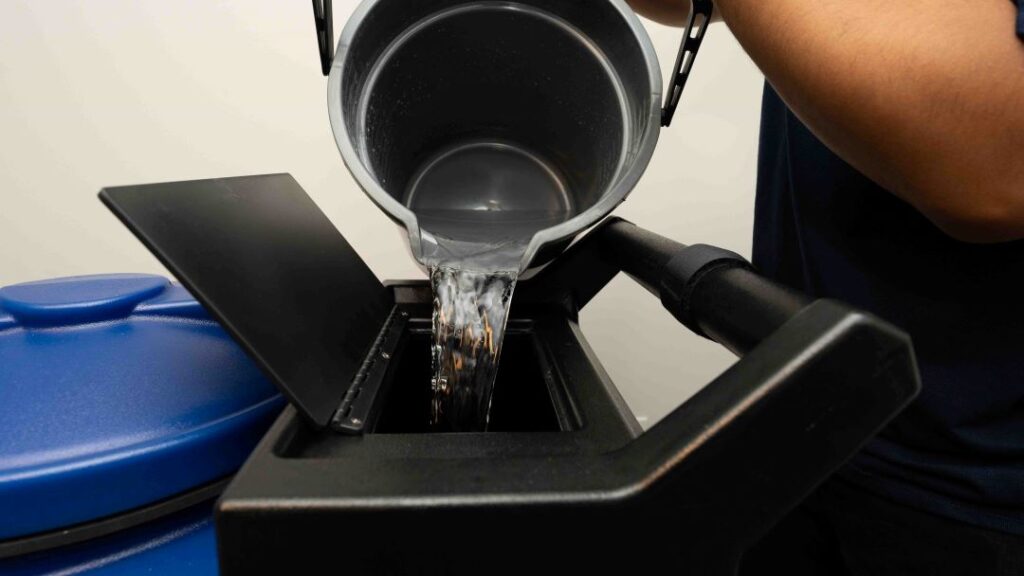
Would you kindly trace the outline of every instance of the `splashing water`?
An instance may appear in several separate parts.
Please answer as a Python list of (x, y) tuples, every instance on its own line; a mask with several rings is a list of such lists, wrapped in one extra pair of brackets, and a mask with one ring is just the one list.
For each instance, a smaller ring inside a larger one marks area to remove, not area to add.
[(432, 386), (431, 424), (438, 428), (446, 427), (453, 431), (485, 431), (488, 422), (491, 398), (512, 297), (518, 274), (513, 271), (484, 272), (460, 269), (443, 265), (434, 265), (430, 269), (433, 297)]

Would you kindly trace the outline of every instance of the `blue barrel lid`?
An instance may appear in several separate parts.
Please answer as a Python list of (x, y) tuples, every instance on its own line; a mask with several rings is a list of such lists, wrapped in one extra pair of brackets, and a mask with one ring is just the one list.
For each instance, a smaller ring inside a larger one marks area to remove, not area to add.
[(120, 513), (161, 500), (228, 476), (237, 469), (284, 405), (284, 400), (239, 347), (182, 287), (158, 276), (121, 274), (58, 279), (0, 287), (0, 456), (0, 540), (44, 532)]

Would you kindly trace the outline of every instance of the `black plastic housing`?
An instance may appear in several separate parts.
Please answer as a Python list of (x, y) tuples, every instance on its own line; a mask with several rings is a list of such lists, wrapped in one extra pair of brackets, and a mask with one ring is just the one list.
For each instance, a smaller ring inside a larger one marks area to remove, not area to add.
[[(225, 325), (261, 366), (299, 401), (283, 413), (220, 499), (217, 509), (219, 557), (224, 574), (331, 571), (358, 574), (447, 574), (641, 571), (734, 574), (741, 553), (853, 454), (918, 393), (919, 381), (909, 337), (880, 319), (829, 300), (811, 301), (762, 277), (738, 256), (712, 247), (686, 247), (614, 219), (597, 228), (535, 277), (521, 282), (513, 305), (507, 352), (498, 371), (492, 432), (468, 434), (426, 433), (419, 418), (427, 412), (425, 335), (430, 311), (430, 288), (422, 281), (381, 286), (290, 177), (272, 176), (133, 187), (105, 191), (103, 199)], [(578, 312), (621, 270), (658, 295), (676, 318), (741, 355), (738, 361), (650, 430), (642, 431), (583, 338), (577, 322)], [(373, 321), (347, 325), (331, 318), (359, 322), (362, 293), (373, 303)], [(328, 306), (331, 314), (298, 322), (290, 313), (312, 314)], [(315, 360), (324, 358), (333, 378), (318, 378)], [(348, 355), (344, 361), (330, 360), (331, 350)], [(313, 264), (329, 268), (321, 281)]]
[[(224, 574), (247, 574), (261, 569), (310, 570), (333, 563), (348, 573), (524, 573), (538, 568), (581, 571), (681, 569), (700, 574), (732, 574), (743, 551), (835, 469), (916, 393), (916, 377), (907, 339), (882, 322), (824, 300), (810, 306), (655, 427), (643, 434), (590, 352), (575, 322), (556, 308), (524, 310), (514, 323), (531, 324), (549, 381), (526, 383), (550, 393), (539, 411), (553, 410), (567, 419), (555, 432), (527, 411), (515, 430), (473, 434), (375, 433), (352, 437), (312, 428), (291, 409), (286, 410), (221, 499), (217, 516), (220, 557)], [(501, 370), (520, 371), (510, 361)], [(391, 391), (411, 383), (393, 383)]]

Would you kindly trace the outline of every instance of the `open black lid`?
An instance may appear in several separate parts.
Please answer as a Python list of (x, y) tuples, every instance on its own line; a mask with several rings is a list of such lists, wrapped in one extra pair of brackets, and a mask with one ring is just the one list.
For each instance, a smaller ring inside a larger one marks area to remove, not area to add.
[(266, 175), (104, 188), (99, 197), (207, 309), (244, 348), (300, 411), (318, 426), (327, 426), (359, 371), (365, 357), (384, 326), (393, 305), (391, 295), (290, 174)]

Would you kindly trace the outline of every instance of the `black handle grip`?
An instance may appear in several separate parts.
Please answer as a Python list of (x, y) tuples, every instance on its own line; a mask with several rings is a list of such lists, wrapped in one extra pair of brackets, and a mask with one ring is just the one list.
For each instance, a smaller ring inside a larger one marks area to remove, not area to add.
[(600, 230), (602, 253), (649, 291), (660, 297), (664, 306), (681, 322), (695, 332), (721, 344), (738, 355), (742, 356), (812, 302), (807, 297), (758, 275), (749, 262), (737, 254), (717, 247), (702, 245), (687, 246), (642, 229), (624, 220), (614, 220)]

